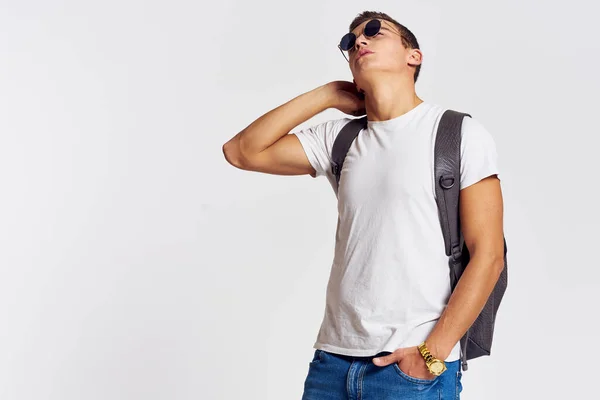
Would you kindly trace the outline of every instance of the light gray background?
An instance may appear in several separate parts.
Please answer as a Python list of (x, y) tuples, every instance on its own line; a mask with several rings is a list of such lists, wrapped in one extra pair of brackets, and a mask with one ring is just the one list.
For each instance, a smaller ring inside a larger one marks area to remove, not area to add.
[[(331, 1), (95, 1), (20, 1), (0, 2), (0, 400), (235, 399), (299, 399), (323, 313), (325, 291), (333, 253), (336, 216), (335, 196), (326, 179), (273, 176), (236, 170), (224, 161), (221, 145), (262, 114), (300, 94), (332, 80), (353, 78), (336, 45), (354, 16), (365, 9), (385, 11), (415, 32), (425, 55), (417, 92), (423, 99), (468, 112), (480, 119), (496, 138), (502, 172), (510, 266), (508, 291), (499, 312), (492, 356), (472, 361), (463, 378), (463, 399), (595, 398), (596, 363), (584, 356), (598, 357), (599, 228), (598, 191), (599, 36), (596, 7), (592, 1)], [(336, 110), (328, 110), (298, 128), (344, 115)]]

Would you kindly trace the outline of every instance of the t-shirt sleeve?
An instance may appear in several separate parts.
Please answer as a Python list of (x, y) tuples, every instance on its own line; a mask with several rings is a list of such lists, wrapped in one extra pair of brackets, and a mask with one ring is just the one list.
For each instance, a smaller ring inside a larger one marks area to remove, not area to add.
[(484, 128), (482, 124), (473, 118), (465, 117), (462, 124), (460, 181), (460, 190), (478, 182), (483, 179), (492, 175), (499, 175), (498, 160), (496, 145), (494, 139), (488, 130)]
[(334, 141), (344, 124), (344, 122), (348, 122), (349, 118), (341, 118), (343, 119), (331, 120), (294, 132), (301, 144), (311, 165), (315, 169), (316, 173), (313, 177), (332, 175), (331, 168), (332, 157), (331, 156)]

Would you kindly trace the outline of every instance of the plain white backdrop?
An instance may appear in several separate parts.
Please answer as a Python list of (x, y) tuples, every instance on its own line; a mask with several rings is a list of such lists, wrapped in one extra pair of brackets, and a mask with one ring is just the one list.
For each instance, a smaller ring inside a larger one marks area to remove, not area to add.
[[(599, 338), (598, 313), (600, 227), (598, 184), (600, 32), (597, 26), (598, 5), (591, 1), (313, 1), (143, 1), (139, 0), (63, 1), (0, 1), (0, 400), (69, 400), (248, 399), (299, 400), (324, 308), (324, 295), (331, 264), (337, 214), (334, 194), (325, 178), (285, 177), (240, 171), (225, 162), (221, 146), (263, 113), (328, 81), (352, 78), (347, 64), (336, 46), (354, 16), (365, 10), (384, 11), (415, 32), (425, 57), (416, 91), (423, 99), (473, 114), (489, 129), (498, 144), (509, 255), (509, 286), (498, 314), (492, 356), (471, 361), (463, 377), (463, 400), (600, 398), (595, 380)], [(297, 128), (344, 116), (338, 110), (327, 110)]]

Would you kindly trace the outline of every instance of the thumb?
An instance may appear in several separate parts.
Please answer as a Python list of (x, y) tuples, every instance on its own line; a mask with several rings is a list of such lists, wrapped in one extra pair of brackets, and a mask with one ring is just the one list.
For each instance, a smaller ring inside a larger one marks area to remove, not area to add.
[(394, 352), (388, 355), (379, 357), (373, 358), (373, 363), (378, 366), (386, 366), (398, 361), (400, 357), (399, 358), (399, 353)]

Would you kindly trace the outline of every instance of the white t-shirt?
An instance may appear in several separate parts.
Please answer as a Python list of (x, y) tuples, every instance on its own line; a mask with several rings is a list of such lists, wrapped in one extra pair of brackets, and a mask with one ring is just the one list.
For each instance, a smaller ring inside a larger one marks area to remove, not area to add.
[[(392, 352), (401, 347), (416, 346), (427, 338), (446, 306), (451, 293), (448, 262), (435, 197), (434, 148), (438, 122), (445, 108), (424, 101), (405, 114), (386, 121), (370, 121), (353, 142), (345, 159), (338, 191), (331, 168), (332, 146), (337, 135), (350, 118), (332, 120), (295, 132), (318, 176), (327, 176), (338, 198), (338, 217), (334, 257), (327, 287), (324, 315), (314, 348), (340, 354), (356, 356), (371, 356), (383, 351)], [(462, 189), (498, 172), (496, 147), (493, 137), (476, 119), (465, 117), (462, 128), (460, 185)], [(446, 361), (460, 359), (460, 345), (458, 341)]]

